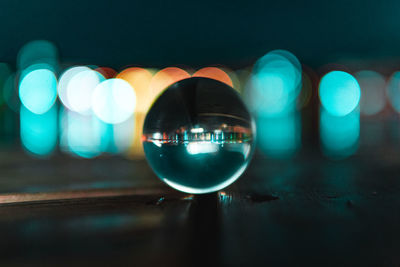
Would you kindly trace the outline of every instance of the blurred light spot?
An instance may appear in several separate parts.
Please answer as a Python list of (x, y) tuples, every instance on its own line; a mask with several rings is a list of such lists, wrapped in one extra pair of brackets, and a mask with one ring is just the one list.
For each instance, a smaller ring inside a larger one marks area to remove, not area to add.
[(386, 91), (388, 99), (392, 107), (398, 112), (400, 112), (400, 71), (396, 71), (390, 78), (386, 88)]
[(31, 65), (39, 63), (45, 63), (53, 67), (54, 70), (57, 70), (58, 62), (58, 54), (56, 46), (52, 43), (48, 41), (44, 40), (36, 40), (28, 43), (23, 46), (20, 50), (17, 57), (17, 67), (21, 70), (25, 69)]
[(297, 152), (301, 145), (301, 124), (298, 112), (293, 112), (280, 117), (257, 117), (257, 137), (259, 149), (266, 155), (273, 158), (287, 158), (293, 156)]
[(131, 117), (124, 121), (124, 122), (114, 125), (113, 126), (113, 133), (114, 143), (116, 150), (116, 152), (121, 153), (128, 151), (130, 149), (135, 138), (135, 121), (134, 116), (131, 116)]
[(109, 79), (116, 77), (117, 73), (115, 70), (109, 67), (97, 67), (99, 68), (95, 68), (94, 70), (100, 73), (104, 78)]
[(4, 93), (5, 84), (12, 74), (11, 70), (8, 64), (4, 63), (0, 63), (0, 92), (1, 90), (0, 99), (0, 105), (1, 105), (5, 102)]
[(311, 99), (313, 90), (313, 84), (311, 79), (309, 75), (305, 72), (303, 72), (302, 79), (302, 89), (299, 95), (297, 103), (298, 109), (301, 109), (307, 106), (309, 103)]
[(60, 144), (62, 150), (67, 151), (84, 158), (91, 158), (99, 155), (103, 152), (107, 150), (110, 140), (107, 130), (107, 125), (101, 121), (94, 115), (84, 115), (65, 109), (61, 113), (60, 127), (61, 129)]
[(102, 82), (96, 87), (93, 93), (92, 104), (93, 110), (97, 117), (103, 121), (107, 123), (114, 124), (120, 123), (124, 121), (130, 117), (133, 113), (135, 108), (136, 101), (136, 97), (135, 93), (133, 89), (128, 82), (117, 78), (113, 78)]
[(154, 75), (150, 83), (151, 104), (168, 86), (169, 86), (178, 81), (191, 77), (189, 73), (184, 70), (181, 69), (176, 67), (169, 67), (164, 69), (163, 69)]
[(60, 77), (57, 90), (58, 90), (58, 95), (60, 99), (64, 106), (71, 110), (72, 110), (71, 106), (69, 103), (67, 95), (67, 91), (69, 84), (74, 76), (81, 72), (88, 71), (92, 70), (91, 69), (85, 66), (75, 66), (77, 67), (72, 67), (66, 70)]
[(213, 79), (219, 81), (228, 85), (231, 87), (233, 87), (233, 83), (231, 79), (227, 73), (221, 69), (216, 67), (206, 67), (199, 70), (192, 75), (194, 77), (201, 77)]
[(20, 83), (19, 88), (19, 96), (21, 101), (24, 106), (32, 112), (38, 114), (43, 114), (51, 108), (55, 102), (57, 95), (57, 81), (55, 75), (51, 70), (45, 69), (37, 69), (30, 72), (24, 76)]
[[(117, 77), (126, 81), (132, 86), (136, 94), (136, 99), (135, 112), (132, 118), (123, 123), (124, 125), (129, 123), (134, 124), (130, 129), (130, 126), (126, 126), (128, 132), (129, 131), (132, 140), (126, 140), (122, 146), (128, 143), (131, 145), (129, 149), (129, 155), (135, 157), (144, 157), (143, 147), (141, 141), (141, 137), (143, 130), (144, 117), (150, 107), (152, 102), (152, 98), (150, 90), (150, 83), (152, 79), (154, 71), (137, 67), (133, 67), (131, 68), (127, 68), (117, 75)], [(119, 147), (117, 139), (120, 134), (115, 132), (115, 138), (116, 146)], [(130, 133), (132, 129), (134, 132)], [(116, 125), (116, 127), (120, 127)]]
[(44, 113), (39, 115), (34, 113), (22, 106), (20, 112), (20, 130), (21, 140), (24, 148), (28, 151), (36, 155), (45, 156), (51, 154), (54, 150), (56, 146), (57, 142), (57, 107), (55, 104), (51, 109)]
[(276, 50), (267, 54), (258, 60), (253, 69), (252, 75), (246, 86), (246, 99), (249, 107), (253, 113), (264, 116), (273, 116), (285, 114), (292, 112), (295, 108), (295, 101), (301, 89), (301, 66), (297, 58), (288, 51), (280, 50)]
[(319, 94), (320, 100), (323, 106), (327, 111), (333, 115), (338, 116), (344, 116), (350, 113), (357, 107), (360, 100), (361, 93), (360, 92), (360, 87), (356, 79), (351, 75), (345, 72), (341, 71), (333, 71), (328, 73), (321, 79), (319, 87)]
[(19, 99), (18, 88), (16, 80), (16, 76), (13, 72), (7, 79), (4, 84), (3, 89), (3, 97), (5, 101), (9, 108), (15, 112), (19, 112), (20, 108), (20, 103)]
[(238, 76), (234, 70), (224, 68), (224, 70), (229, 76), (233, 84), (233, 88), (238, 92), (241, 94), (242, 93), (242, 89), (241, 82)]
[(135, 109), (135, 112), (147, 112), (151, 104), (149, 86), (153, 76), (151, 72), (145, 69), (136, 67), (132, 67), (124, 70), (115, 77), (122, 79), (126, 81), (131, 85), (134, 90), (136, 94), (137, 101)]
[(327, 156), (334, 158), (342, 158), (347, 157), (355, 153), (358, 148), (358, 144), (360, 133), (360, 115), (358, 110), (354, 110), (354, 111), (344, 116), (335, 116), (321, 107), (320, 114), (320, 135), (323, 151)]
[(361, 71), (355, 74), (355, 78), (357, 79), (360, 86), (361, 91), (360, 108), (360, 113), (367, 115), (373, 115), (378, 113), (384, 108), (385, 104), (385, 91), (384, 93), (386, 83), (384, 77), (380, 74), (374, 71), (370, 71), (364, 70), (366, 71)]
[(83, 70), (85, 71), (80, 71), (74, 75), (68, 83), (68, 85), (66, 89), (67, 93), (68, 102), (71, 110), (83, 114), (89, 114), (91, 110), (92, 106), (92, 99), (94, 88), (106, 79), (100, 74), (96, 71), (92, 70)]

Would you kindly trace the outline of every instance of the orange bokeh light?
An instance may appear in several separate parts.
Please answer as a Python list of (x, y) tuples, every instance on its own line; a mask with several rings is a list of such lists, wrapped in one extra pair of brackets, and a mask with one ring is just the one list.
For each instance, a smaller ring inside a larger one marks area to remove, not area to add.
[(119, 73), (116, 77), (124, 80), (128, 82), (133, 88), (136, 94), (137, 101), (135, 111), (138, 112), (147, 112), (148, 109), (151, 103), (151, 97), (149, 91), (149, 86), (153, 76), (151, 72), (145, 69), (137, 67), (132, 67), (126, 69)]
[(152, 97), (152, 103), (156, 97), (164, 91), (167, 87), (176, 82), (191, 77), (189, 73), (182, 69), (175, 67), (168, 67), (161, 70), (153, 76), (153, 77), (150, 84), (150, 93)]
[(199, 70), (193, 74), (193, 77), (201, 77), (213, 79), (217, 80), (226, 84), (232, 87), (233, 87), (233, 83), (231, 78), (230, 77), (226, 72), (219, 68), (215, 67), (206, 67)]

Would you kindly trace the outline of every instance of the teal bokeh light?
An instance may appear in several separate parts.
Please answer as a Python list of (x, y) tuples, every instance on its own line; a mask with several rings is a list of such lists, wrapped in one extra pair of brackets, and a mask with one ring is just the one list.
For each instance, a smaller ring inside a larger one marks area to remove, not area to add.
[(294, 55), (287, 51), (283, 50), (276, 50), (267, 54), (258, 60), (255, 65), (246, 90), (246, 101), (250, 109), (255, 115), (266, 116), (278, 116), (292, 112), (296, 107), (296, 99), (299, 94), (301, 87), (301, 78), (302, 72), (300, 63)]
[(341, 71), (332, 71), (325, 75), (321, 80), (319, 87), (319, 94), (320, 100), (323, 106), (331, 115), (338, 116), (344, 116), (352, 112), (358, 105), (360, 100), (361, 94), (360, 87), (356, 79), (351, 75), (345, 72)]
[(357, 151), (358, 147), (359, 140), (360, 134), (360, 114), (358, 108), (345, 116), (335, 116), (326, 111), (324, 108), (321, 108), (320, 113), (320, 135), (322, 147), (324, 154), (330, 157), (335, 158), (344, 158), (349, 156), (353, 154)]
[(0, 63), (0, 92), (1, 92), (0, 97), (0, 105), (2, 105), (5, 101), (4, 97), (1, 97), (3, 94), (4, 96), (4, 91), (5, 85), (7, 81), (12, 74), (11, 70), (8, 64), (4, 63)]
[(34, 64), (43, 63), (50, 65), (56, 70), (58, 66), (58, 50), (54, 44), (46, 40), (34, 40), (24, 45), (20, 50), (17, 57), (17, 65), (18, 69), (22, 70)]
[(394, 109), (395, 110), (400, 113), (400, 71), (394, 72), (390, 79), (386, 88), (386, 93), (389, 101), (391, 105)]
[(278, 117), (261, 117), (257, 118), (257, 135), (258, 147), (266, 156), (273, 158), (290, 158), (296, 153), (301, 146), (301, 121), (298, 113), (293, 112), (284, 116)]
[(93, 158), (108, 150), (112, 141), (112, 131), (110, 134), (109, 126), (93, 115), (84, 115), (71, 111), (67, 109), (63, 109), (60, 118), (60, 126), (61, 130), (60, 135), (60, 141), (61, 149), (74, 155), (85, 158)]
[(20, 134), (22, 143), (24, 148), (31, 153), (38, 156), (46, 156), (52, 153), (56, 147), (57, 143), (57, 107), (53, 106), (51, 109), (44, 113), (39, 115), (34, 113), (27, 109), (23, 106), (21, 106), (20, 113)]
[(374, 71), (364, 70), (355, 73), (355, 77), (360, 85), (361, 90), (360, 111), (363, 114), (369, 116), (374, 115), (382, 111), (384, 107), (386, 102), (385, 95), (385, 90), (386, 82), (384, 77), (380, 74)]
[(57, 82), (56, 78), (54, 74), (51, 70), (47, 69), (36, 69), (26, 74), (22, 79), (19, 86), (19, 95), (21, 102), (27, 109), (36, 114), (42, 114), (48, 111), (52, 107), (55, 102), (57, 95)]

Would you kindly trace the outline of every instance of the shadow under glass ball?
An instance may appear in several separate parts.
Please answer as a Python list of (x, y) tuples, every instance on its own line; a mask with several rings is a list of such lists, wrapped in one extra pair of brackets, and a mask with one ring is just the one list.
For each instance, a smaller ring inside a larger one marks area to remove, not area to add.
[(145, 118), (142, 141), (146, 157), (150, 165), (160, 179), (172, 187), (180, 191), (197, 194), (213, 192), (221, 189), (236, 181), (246, 168), (253, 154), (254, 138), (254, 124), (251, 116), (239, 95), (234, 89), (225, 84), (218, 81), (206, 78), (189, 78), (178, 82), (167, 88), (154, 103)]

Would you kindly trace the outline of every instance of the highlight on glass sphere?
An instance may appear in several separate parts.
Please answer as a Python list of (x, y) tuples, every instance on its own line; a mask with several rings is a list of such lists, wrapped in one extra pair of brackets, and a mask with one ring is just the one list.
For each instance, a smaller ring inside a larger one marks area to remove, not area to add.
[(188, 193), (199, 194), (217, 191), (228, 186), (237, 180), (244, 171), (249, 163), (254, 150), (255, 128), (252, 117), (237, 92), (229, 86), (221, 82), (207, 78), (196, 77), (185, 79), (171, 85), (159, 96), (150, 109), (145, 119), (142, 140), (146, 157), (150, 165), (160, 179), (175, 189)]

